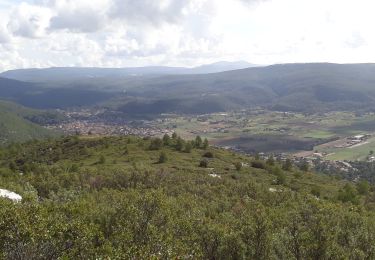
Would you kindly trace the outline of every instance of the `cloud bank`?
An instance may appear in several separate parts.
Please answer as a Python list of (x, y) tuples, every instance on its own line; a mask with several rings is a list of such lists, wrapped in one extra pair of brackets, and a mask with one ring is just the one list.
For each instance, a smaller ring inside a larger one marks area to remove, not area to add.
[(253, 63), (264, 64), (290, 62), (314, 62), (319, 61), (342, 62), (375, 62), (375, 37), (372, 32), (375, 19), (371, 11), (375, 5), (371, 0), (354, 1), (324, 0), (161, 0), (44, 0), (14, 1), (4, 0), (0, 6), (0, 70), (28, 67), (69, 66), (100, 66), (113, 67), (155, 65), (175, 65), (192, 66), (220, 60), (247, 60)]

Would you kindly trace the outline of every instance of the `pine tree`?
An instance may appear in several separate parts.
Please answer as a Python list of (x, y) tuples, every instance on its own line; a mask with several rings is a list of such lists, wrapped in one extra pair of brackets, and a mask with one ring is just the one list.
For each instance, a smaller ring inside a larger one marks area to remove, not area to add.
[(209, 145), (209, 143), (206, 137), (203, 142), (203, 149), (207, 149)]
[(160, 138), (156, 138), (152, 140), (149, 148), (151, 150), (158, 150), (163, 146), (163, 142)]
[(187, 153), (191, 153), (192, 147), (191, 143), (189, 142), (187, 142), (185, 146), (184, 152), (185, 151)]
[(160, 153), (158, 163), (165, 163), (167, 160), (167, 156), (165, 152), (164, 151)]
[(184, 142), (182, 138), (180, 137), (177, 138), (176, 146), (176, 150), (178, 151), (182, 151), (184, 146)]
[(196, 148), (201, 148), (202, 144), (202, 140), (200, 136), (198, 136), (200, 135), (196, 136), (195, 140), (195, 144)]
[(105, 155), (101, 155), (99, 159), (99, 162), (97, 163), (101, 164), (105, 164), (106, 160), (107, 159), (103, 156)]
[(273, 166), (275, 163), (274, 157), (271, 155), (270, 155), (266, 162), (267, 164)]
[(165, 134), (163, 137), (163, 144), (167, 146), (168, 145), (170, 144), (170, 138), (168, 134)]
[(284, 163), (282, 167), (283, 170), (289, 171), (291, 170), (293, 165), (292, 166), (292, 162), (288, 157)]
[(306, 172), (309, 171), (309, 163), (307, 161), (303, 161), (299, 168), (301, 168), (299, 169)]

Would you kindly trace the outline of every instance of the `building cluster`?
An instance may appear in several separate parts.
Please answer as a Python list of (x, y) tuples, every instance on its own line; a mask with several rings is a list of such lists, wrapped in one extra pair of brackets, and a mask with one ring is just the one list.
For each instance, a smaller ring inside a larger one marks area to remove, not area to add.
[[(333, 173), (338, 172), (346, 173), (353, 172), (357, 171), (357, 169), (353, 167), (351, 163), (347, 161), (341, 161), (325, 160), (320, 156), (311, 156), (307, 157), (299, 156), (291, 156), (290, 154), (284, 153), (269, 154), (261, 152), (256, 155), (263, 160), (268, 160), (271, 155), (275, 159), (273, 160), (280, 162), (284, 162), (288, 159), (294, 164), (292, 165), (298, 166), (302, 165), (306, 163), (310, 166), (310, 169), (316, 170), (320, 172), (329, 172)], [(251, 156), (255, 156), (255, 154), (245, 153), (240, 149), (234, 147), (226, 146), (222, 148), (233, 151), (245, 154)]]
[(335, 145), (335, 148), (342, 148), (351, 147), (356, 145), (360, 145), (360, 144), (365, 142), (372, 136), (368, 134), (360, 134), (362, 135), (357, 135), (349, 137), (346, 138), (342, 143)]
[(56, 129), (65, 133), (69, 134), (92, 135), (101, 135), (105, 136), (114, 135), (126, 135), (149, 136), (161, 136), (165, 134), (171, 135), (173, 132), (167, 129), (163, 129), (151, 126), (133, 126), (121, 124), (109, 124), (105, 122), (93, 121), (75, 120), (63, 124), (47, 126), (49, 127), (47, 128)]

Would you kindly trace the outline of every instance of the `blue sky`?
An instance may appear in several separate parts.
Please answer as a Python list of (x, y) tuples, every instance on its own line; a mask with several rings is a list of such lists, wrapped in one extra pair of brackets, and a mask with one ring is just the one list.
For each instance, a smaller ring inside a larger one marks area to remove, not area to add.
[(252, 63), (261, 64), (300, 62), (335, 62), (342, 63), (375, 62), (375, 37), (373, 32), (375, 4), (373, 0), (184, 0), (37, 0), (33, 1), (7, 0), (0, 0), (0, 71), (17, 68), (60, 66), (92, 66), (115, 67), (152, 65), (193, 66), (223, 60), (246, 60)]

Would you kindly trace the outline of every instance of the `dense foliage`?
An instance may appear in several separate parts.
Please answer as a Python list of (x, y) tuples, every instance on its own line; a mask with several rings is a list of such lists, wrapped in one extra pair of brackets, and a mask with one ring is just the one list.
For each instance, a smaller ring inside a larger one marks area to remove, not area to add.
[[(73, 137), (11, 146), (0, 151), (0, 187), (14, 191), (24, 196), (21, 203), (14, 203), (5, 199), (0, 199), (0, 257), (6, 259), (102, 259), (106, 257), (113, 259), (194, 259), (198, 258), (209, 259), (375, 259), (375, 217), (373, 211), (375, 199), (373, 188), (366, 183), (356, 185), (330, 177), (303, 171), (292, 165), (285, 167), (275, 161), (262, 161), (220, 149), (203, 146), (200, 141), (188, 142), (175, 136), (170, 138), (156, 139), (142, 139), (134, 137), (88, 138)], [(206, 167), (199, 167), (202, 160), (207, 162)], [(187, 143), (190, 151), (186, 152)]]

